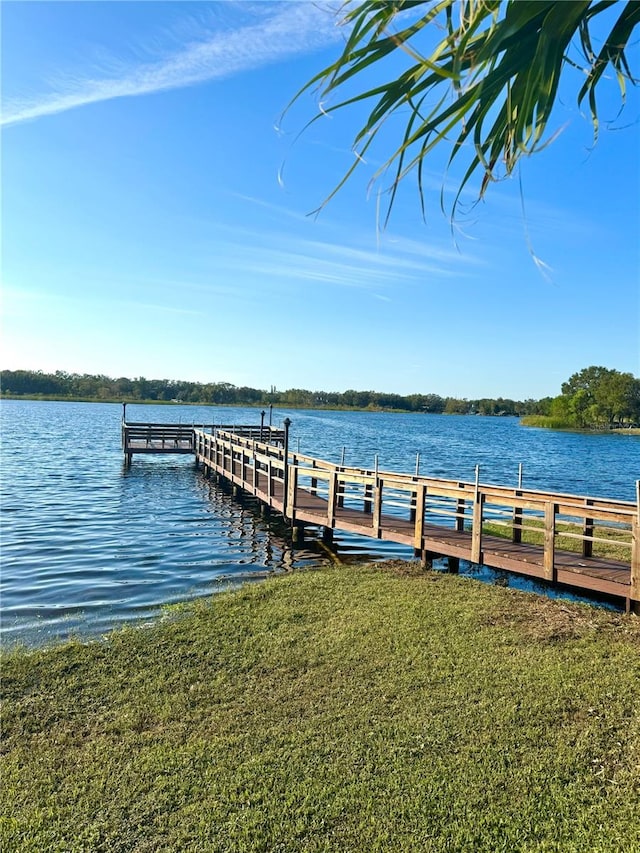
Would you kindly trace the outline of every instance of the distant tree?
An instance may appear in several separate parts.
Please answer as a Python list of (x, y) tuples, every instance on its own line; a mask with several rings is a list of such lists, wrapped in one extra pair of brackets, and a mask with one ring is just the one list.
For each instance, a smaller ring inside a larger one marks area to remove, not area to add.
[(572, 375), (561, 387), (562, 394), (553, 400), (550, 413), (557, 417), (567, 417), (575, 425), (581, 427), (591, 427), (606, 426), (625, 421), (640, 422), (640, 381), (630, 373), (625, 373), (600, 366), (590, 366)]
[(469, 412), (470, 408), (470, 404), (468, 400), (449, 397), (445, 401), (444, 414), (465, 414)]
[[(607, 71), (613, 71), (624, 104), (626, 83), (635, 81), (625, 53), (640, 19), (640, 3), (635, 0), (623, 3), (569, 0), (381, 0), (370, 0), (342, 6), (346, 37), (341, 55), (305, 85), (294, 100), (310, 88), (319, 90), (320, 110), (312, 122), (326, 115), (368, 101), (373, 106), (353, 142), (355, 161), (325, 202), (349, 179), (384, 127), (388, 146), (388, 119), (399, 115), (401, 127), (373, 180), (391, 170), (387, 218), (391, 210), (400, 181), (415, 168), (421, 204), (424, 210), (423, 166), (428, 155), (437, 145), (450, 148), (449, 162), (469, 153), (453, 206), (454, 215), (462, 191), (475, 172), (481, 173), (480, 198), (492, 182), (512, 173), (520, 158), (540, 150), (548, 140), (546, 130), (557, 99), (560, 82), (568, 68), (579, 68), (576, 97), (579, 105), (587, 104), (596, 139), (600, 128), (596, 95)], [(386, 60), (402, 58), (406, 70), (388, 74)], [(383, 81), (368, 89), (372, 68)], [(336, 94), (343, 99), (331, 105), (330, 98)], [(416, 18), (420, 6), (424, 11)]]

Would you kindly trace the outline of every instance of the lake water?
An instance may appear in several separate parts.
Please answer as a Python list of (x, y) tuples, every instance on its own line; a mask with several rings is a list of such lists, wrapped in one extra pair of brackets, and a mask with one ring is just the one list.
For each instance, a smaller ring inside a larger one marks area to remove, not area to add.
[[(4, 643), (44, 644), (74, 635), (95, 636), (127, 621), (152, 619), (164, 604), (179, 602), (274, 573), (321, 564), (327, 555), (313, 540), (303, 548), (293, 549), (279, 520), (262, 520), (258, 503), (250, 497), (238, 500), (195, 469), (192, 457), (135, 456), (131, 468), (124, 467), (120, 443), (121, 405), (7, 400), (2, 402), (2, 530), (1, 625)], [(563, 433), (521, 427), (517, 419), (358, 412), (273, 410), (273, 426), (280, 426), (286, 415), (292, 419), (290, 448), (338, 463), (344, 450), (345, 464), (372, 467), (377, 453), (379, 469), (413, 472), (420, 453), (420, 473), (473, 481), (475, 464), (479, 464), (481, 481), (516, 485), (519, 462), (523, 465), (525, 487), (635, 500), (635, 480), (640, 477), (640, 436)], [(260, 410), (222, 407), (128, 405), (127, 420), (193, 423), (260, 423)], [(413, 556), (408, 548), (336, 532), (335, 545), (342, 561)]]

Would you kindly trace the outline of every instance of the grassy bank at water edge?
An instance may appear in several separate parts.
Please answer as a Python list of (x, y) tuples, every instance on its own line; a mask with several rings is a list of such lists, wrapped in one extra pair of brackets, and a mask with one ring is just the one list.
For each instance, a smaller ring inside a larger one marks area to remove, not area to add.
[(116, 632), (103, 642), (73, 643), (45, 650), (9, 652), (3, 662), (3, 851), (329, 851), (626, 851), (640, 851), (640, 620), (591, 607), (550, 600), (449, 575), (419, 571), (414, 564), (361, 567), (342, 566), (282, 576), (176, 610), (152, 626)]

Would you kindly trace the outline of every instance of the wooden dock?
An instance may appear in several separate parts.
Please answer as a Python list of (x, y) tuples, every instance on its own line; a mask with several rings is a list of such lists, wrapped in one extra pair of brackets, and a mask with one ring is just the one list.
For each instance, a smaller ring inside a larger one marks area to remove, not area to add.
[[(466, 482), (338, 465), (288, 450), (289, 420), (282, 431), (266, 427), (223, 425), (194, 426), (123, 424), (123, 448), (129, 462), (133, 453), (192, 453), (207, 475), (218, 475), (283, 515), (292, 526), (294, 540), (302, 541), (305, 526), (321, 527), (326, 541), (336, 529), (409, 546), (427, 563), (436, 557), (447, 557), (452, 571), (464, 560), (580, 591), (611, 596), (625, 603), (626, 609), (640, 613), (640, 503), (538, 491), (476, 482)], [(613, 542), (619, 555), (615, 560), (605, 555)]]
[(263, 440), (273, 444), (283, 444), (285, 431), (268, 426), (206, 425), (197, 425), (139, 422), (128, 422), (122, 421), (122, 446), (128, 465), (131, 465), (133, 454), (195, 454), (195, 430), (207, 431), (224, 430), (235, 430), (237, 434), (245, 438)]

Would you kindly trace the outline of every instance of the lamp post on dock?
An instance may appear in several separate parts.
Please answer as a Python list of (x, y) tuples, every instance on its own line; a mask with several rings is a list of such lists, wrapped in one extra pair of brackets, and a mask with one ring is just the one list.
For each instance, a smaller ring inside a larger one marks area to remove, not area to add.
[(261, 413), (260, 437), (260, 442), (264, 441), (263, 440), (263, 437), (264, 419), (266, 413), (265, 410), (262, 410)]

